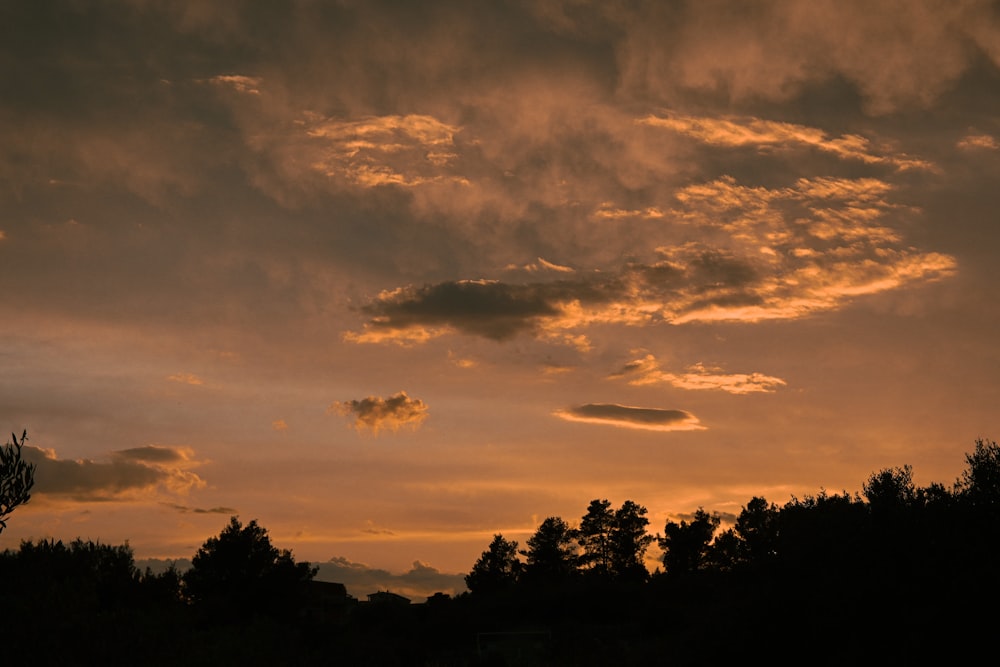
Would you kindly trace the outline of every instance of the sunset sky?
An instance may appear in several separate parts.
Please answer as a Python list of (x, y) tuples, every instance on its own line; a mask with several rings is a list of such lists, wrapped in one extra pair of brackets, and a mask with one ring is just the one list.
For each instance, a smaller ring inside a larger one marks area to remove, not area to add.
[(777, 503), (825, 490), (855, 492), (879, 468), (911, 464), (917, 484), (954, 483), (976, 438), (1000, 438), (1000, 5), (989, 1), (766, 1), (252, 2), (4, 2), (0, 9), (0, 428), (29, 436), (27, 455), (38, 464), (34, 496), (9, 521), (0, 549), (30, 538), (91, 539), (132, 545), (137, 558), (188, 558), (233, 515), (256, 520), (297, 557), (362, 575), (375, 570), (445, 589), (468, 571), (496, 532), (523, 542), (547, 515), (578, 521), (594, 497), (647, 506), (653, 531), (700, 506), (730, 518), (755, 494)]

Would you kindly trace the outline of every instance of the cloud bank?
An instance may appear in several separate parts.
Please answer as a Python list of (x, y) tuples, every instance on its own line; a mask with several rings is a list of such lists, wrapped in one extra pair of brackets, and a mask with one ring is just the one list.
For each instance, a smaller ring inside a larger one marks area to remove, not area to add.
[(312, 563), (320, 568), (315, 579), (322, 581), (330, 581), (344, 584), (352, 596), (362, 600), (366, 599), (367, 594), (379, 591), (390, 591), (407, 597), (417, 603), (438, 592), (455, 595), (465, 591), (464, 574), (454, 574), (442, 573), (435, 568), (419, 561), (414, 561), (410, 570), (400, 574), (395, 574), (383, 569), (375, 568), (340, 557), (335, 557), (326, 562)]
[(59, 458), (54, 450), (29, 446), (24, 447), (25, 460), (36, 465), (34, 493), (41, 497), (60, 498), (83, 502), (102, 501), (124, 501), (155, 497), (159, 488), (173, 494), (186, 494), (192, 489), (205, 487), (205, 481), (189, 469), (200, 464), (194, 458), (194, 452), (187, 448), (149, 445), (111, 452), (109, 461), (97, 461), (89, 459), (69, 460)]

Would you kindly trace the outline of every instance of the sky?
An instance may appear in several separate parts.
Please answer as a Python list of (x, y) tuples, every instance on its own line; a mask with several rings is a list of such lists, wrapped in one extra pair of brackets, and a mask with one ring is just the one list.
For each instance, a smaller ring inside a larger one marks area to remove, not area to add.
[(917, 484), (953, 484), (977, 438), (996, 439), (1000, 381), (997, 185), (1000, 181), (1000, 5), (989, 1), (855, 0), (394, 2), (107, 0), (0, 4), (0, 427), (29, 434), (25, 454), (37, 464), (35, 492), (0, 535), (0, 549), (43, 537), (129, 543), (138, 559), (189, 558), (234, 515), (266, 527), (274, 544), (339, 576), (401, 591), (454, 590), (496, 532), (523, 543), (547, 515), (578, 522), (591, 499), (632, 500), (648, 508), (651, 533), (701, 507), (731, 520), (754, 495), (779, 504), (823, 491), (855, 493), (877, 469), (911, 464)]

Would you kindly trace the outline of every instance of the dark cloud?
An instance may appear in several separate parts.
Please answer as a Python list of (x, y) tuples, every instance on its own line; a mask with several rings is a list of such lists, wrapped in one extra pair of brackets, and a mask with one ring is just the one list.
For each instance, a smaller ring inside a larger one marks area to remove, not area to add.
[(506, 340), (518, 333), (530, 330), (543, 318), (557, 316), (560, 311), (558, 301), (584, 296), (593, 298), (595, 294), (591, 284), (560, 282), (525, 284), (515, 284), (481, 280), (461, 281), (451, 281), (419, 288), (404, 288), (383, 294), (361, 310), (372, 317), (367, 324), (368, 330), (362, 337), (379, 338), (380, 334), (417, 329), (452, 330), (496, 340)]
[(566, 420), (602, 424), (630, 428), (662, 431), (685, 430), (699, 430), (704, 428), (695, 416), (684, 410), (635, 407), (616, 404), (585, 404), (555, 412), (556, 416)]
[(184, 462), (188, 460), (188, 455), (182, 450), (176, 448), (153, 445), (148, 445), (143, 447), (125, 449), (112, 452), (112, 457), (117, 460), (145, 462), (159, 464)]
[(395, 431), (402, 427), (418, 428), (428, 415), (428, 407), (423, 401), (411, 398), (402, 391), (387, 398), (373, 396), (358, 400), (335, 402), (329, 407), (327, 412), (354, 417), (354, 427), (360, 431), (368, 429), (377, 434), (380, 430), (387, 429)]
[(364, 564), (352, 562), (342, 557), (336, 557), (326, 562), (313, 564), (319, 566), (318, 580), (335, 582), (344, 584), (350, 594), (360, 599), (366, 599), (367, 594), (387, 590), (407, 597), (414, 601), (419, 602), (437, 592), (453, 595), (465, 591), (464, 574), (455, 574), (443, 573), (432, 567), (419, 561), (414, 561), (410, 570), (401, 574), (395, 574), (383, 569), (371, 568)]
[(196, 464), (191, 457), (191, 452), (185, 449), (150, 446), (112, 452), (110, 461), (96, 461), (88, 459), (72, 460), (59, 459), (53, 450), (25, 445), (24, 454), (26, 460), (36, 465), (34, 492), (39, 496), (60, 497), (78, 501), (109, 501), (134, 499), (138, 495), (153, 493), (159, 486), (173, 493), (184, 493), (191, 489), (203, 486), (204, 482), (199, 476), (185, 468)]
[(223, 506), (211, 508), (194, 508), (183, 505), (172, 503), (160, 503), (165, 506), (175, 510), (181, 513), (210, 514), (239, 515), (238, 509)]

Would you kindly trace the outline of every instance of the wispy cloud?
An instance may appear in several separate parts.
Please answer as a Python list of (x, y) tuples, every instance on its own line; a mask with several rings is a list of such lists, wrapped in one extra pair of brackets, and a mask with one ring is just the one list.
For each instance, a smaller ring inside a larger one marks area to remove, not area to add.
[(856, 135), (843, 135), (839, 137), (831, 137), (818, 128), (751, 117), (715, 117), (693, 116), (676, 113), (669, 113), (663, 116), (651, 115), (644, 118), (639, 122), (652, 126), (671, 130), (710, 145), (732, 148), (747, 147), (763, 151), (813, 148), (845, 160), (855, 160), (868, 164), (889, 164), (900, 170), (913, 169), (931, 169), (932, 165), (926, 161), (895, 153), (876, 149), (867, 138)]
[(701, 430), (705, 428), (693, 414), (682, 410), (636, 407), (614, 404), (585, 404), (557, 411), (553, 414), (560, 418), (569, 421), (608, 425), (625, 428), (659, 431), (680, 431)]
[(167, 379), (174, 382), (196, 386), (204, 385), (204, 381), (196, 375), (191, 373), (178, 373), (167, 376)]
[(428, 416), (428, 406), (421, 400), (411, 398), (402, 391), (387, 398), (372, 396), (363, 399), (334, 402), (327, 410), (327, 414), (338, 414), (354, 418), (354, 427), (360, 431), (369, 430), (376, 434), (381, 430), (388, 429), (395, 432), (403, 427), (418, 428)]
[(184, 505), (173, 503), (160, 503), (163, 505), (182, 513), (205, 514), (220, 514), (233, 516), (239, 514), (238, 510), (231, 507), (221, 506), (209, 508), (203, 508), (191, 507)]
[(259, 77), (230, 74), (228, 75), (218, 75), (207, 80), (212, 84), (229, 88), (241, 93), (253, 95), (260, 95), (260, 90), (259, 88), (263, 78)]
[(330, 177), (341, 178), (363, 187), (394, 186), (412, 187), (443, 180), (461, 183), (466, 179), (445, 170), (458, 156), (455, 151), (454, 138), (459, 129), (426, 115), (389, 115), (350, 120), (310, 116), (305, 122), (305, 133), (316, 142), (311, 168)]
[(619, 371), (611, 375), (612, 378), (624, 378), (632, 385), (640, 386), (644, 385), (667, 384), (681, 389), (694, 390), (718, 390), (734, 394), (765, 393), (773, 392), (787, 383), (783, 379), (758, 373), (724, 373), (722, 368), (707, 367), (701, 363), (690, 366), (682, 373), (673, 373), (662, 370), (654, 355), (648, 354), (642, 358), (629, 362)]

